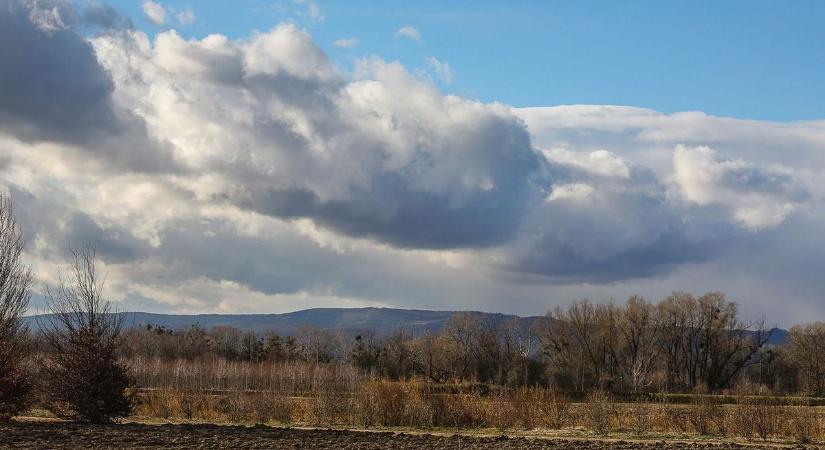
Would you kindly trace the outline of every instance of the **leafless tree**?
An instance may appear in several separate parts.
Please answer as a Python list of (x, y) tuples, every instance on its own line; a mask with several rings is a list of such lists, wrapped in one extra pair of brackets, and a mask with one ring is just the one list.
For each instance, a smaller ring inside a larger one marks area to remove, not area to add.
[(125, 366), (118, 362), (116, 353), (122, 328), (123, 315), (117, 313), (103, 295), (104, 280), (98, 276), (95, 263), (96, 256), (93, 247), (85, 247), (72, 251), (72, 263), (68, 273), (61, 273), (59, 285), (55, 288), (46, 287), (47, 306), (51, 314), (44, 325), (44, 337), (50, 348), (47, 383), (53, 412), (61, 416), (93, 422), (108, 422), (127, 416), (133, 408), (135, 399), (129, 389), (131, 381)]
[(23, 316), (28, 306), (30, 295), (29, 289), (32, 282), (31, 270), (22, 263), (22, 255), (24, 244), (22, 234), (14, 216), (11, 198), (0, 194), (0, 420), (5, 420), (23, 410), (27, 405), (30, 384), (24, 365), (30, 347), (28, 328), (24, 321)]
[(736, 377), (765, 343), (770, 335), (764, 328), (764, 322), (747, 323), (738, 319), (738, 307), (736, 303), (728, 302), (722, 293), (708, 293), (697, 299), (689, 294), (675, 293), (659, 304), (661, 324), (660, 329), (660, 341), (665, 359), (669, 388), (693, 389), (703, 384), (711, 391), (730, 387)]
[(612, 304), (595, 304), (584, 300), (570, 304), (566, 309), (558, 308), (548, 313), (536, 326), (536, 330), (541, 340), (542, 352), (547, 358), (552, 370), (560, 383), (571, 383), (575, 389), (584, 390), (595, 386), (606, 387), (615, 379), (617, 368), (618, 334), (617, 318), (619, 313)]
[(790, 331), (790, 352), (792, 360), (799, 370), (802, 377), (802, 381), (810, 394), (817, 396), (825, 396), (825, 323), (821, 322), (793, 326)]
[(456, 343), (444, 333), (436, 334), (428, 331), (424, 335), (414, 341), (413, 345), (414, 349), (413, 354), (416, 359), (416, 366), (420, 372), (430, 381), (436, 383), (443, 383), (449, 380), (457, 377), (457, 371), (459, 356), (462, 354)]
[(660, 323), (655, 306), (638, 296), (630, 296), (618, 320), (621, 342), (621, 355), (620, 360), (622, 368), (624, 384), (634, 393), (650, 385), (650, 376), (655, 367), (661, 349), (657, 341), (659, 333)]

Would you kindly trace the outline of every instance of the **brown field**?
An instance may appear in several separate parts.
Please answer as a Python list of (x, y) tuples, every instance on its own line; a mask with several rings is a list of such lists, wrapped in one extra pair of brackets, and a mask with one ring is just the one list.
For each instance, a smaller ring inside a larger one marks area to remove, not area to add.
[[(760, 444), (749, 445), (728, 443), (644, 442), (629, 440), (601, 440), (551, 439), (497, 436), (474, 436), (451, 434), (431, 434), (287, 428), (259, 426), (251, 427), (202, 424), (190, 425), (151, 425), (141, 424), (91, 425), (69, 422), (19, 421), (0, 425), (0, 448), (29, 449), (110, 449), (172, 448), (177, 449), (202, 448), (233, 449), (378, 449), (526, 449), (591, 450), (670, 449), (706, 449), (711, 450), (781, 448)], [(786, 448), (804, 449), (816, 447), (795, 446)]]

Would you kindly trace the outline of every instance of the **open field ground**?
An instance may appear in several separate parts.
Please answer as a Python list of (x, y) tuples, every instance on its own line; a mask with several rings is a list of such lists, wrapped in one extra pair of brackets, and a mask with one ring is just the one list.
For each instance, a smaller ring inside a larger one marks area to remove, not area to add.
[(224, 426), (204, 424), (190, 425), (151, 425), (131, 423), (114, 425), (89, 425), (76, 423), (41, 421), (21, 421), (0, 425), (0, 448), (31, 449), (93, 449), (113, 448), (124, 449), (159, 448), (276, 449), (399, 449), (403, 450), (422, 449), (518, 449), (619, 450), (642, 449), (659, 450), (682, 449), (686, 450), (701, 449), (713, 450), (777, 448), (812, 449), (817, 447), (794, 446), (790, 447), (775, 447), (765, 444), (747, 444), (700, 442), (695, 443), (618, 440), (545, 439), (539, 438), (442, 434), (430, 434), (265, 427)]

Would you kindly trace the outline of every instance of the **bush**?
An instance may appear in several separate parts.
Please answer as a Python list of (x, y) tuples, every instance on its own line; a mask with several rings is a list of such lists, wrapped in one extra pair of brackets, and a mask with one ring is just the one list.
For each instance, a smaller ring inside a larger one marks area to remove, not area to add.
[(73, 263), (68, 278), (60, 277), (60, 283), (56, 289), (47, 288), (46, 299), (51, 315), (43, 336), (51, 349), (45, 370), (50, 408), (57, 416), (97, 423), (111, 422), (130, 414), (135, 405), (136, 397), (127, 368), (118, 361), (116, 353), (122, 326), (122, 316), (111, 311), (110, 303), (102, 298), (103, 283), (98, 279), (95, 269), (95, 254), (92, 248), (73, 251)]
[(754, 433), (754, 427), (751, 409), (745, 405), (733, 405), (730, 416), (730, 423), (732, 431), (737, 435), (744, 438), (751, 439)]
[(134, 407), (134, 396), (129, 393), (131, 382), (126, 368), (117, 362), (112, 355), (99, 347), (94, 331), (88, 330), (79, 334), (74, 342), (64, 348), (60, 354), (52, 355), (52, 359), (47, 367), (48, 376), (47, 387), (51, 401), (51, 409), (57, 416), (97, 423), (109, 422), (128, 415)]
[(707, 435), (712, 434), (713, 428), (720, 434), (725, 435), (727, 430), (726, 423), (726, 417), (724, 409), (714, 397), (706, 395), (700, 395), (695, 398), (693, 403), (690, 407), (687, 415), (687, 419), (691, 424), (696, 432), (702, 435)]
[(514, 427), (518, 420), (517, 409), (509, 392), (503, 390), (492, 396), (486, 404), (487, 410), (486, 416), (488, 424), (503, 432)]
[(570, 408), (569, 403), (563, 395), (548, 389), (537, 387), (522, 387), (514, 390), (512, 394), (515, 418), (517, 423), (525, 429), (533, 429), (539, 427), (544, 427), (552, 429), (560, 429), (568, 425), (570, 418)]
[(642, 436), (650, 431), (653, 413), (653, 407), (648, 403), (640, 402), (642, 403), (634, 403), (631, 407), (629, 412), (632, 419), (631, 425), (635, 434)]
[(788, 434), (801, 444), (808, 444), (816, 442), (822, 437), (822, 427), (815, 407), (809, 406), (787, 406), (786, 411), (788, 422)]
[(233, 423), (240, 423), (250, 420), (252, 409), (245, 394), (241, 392), (232, 392), (225, 396), (221, 397), (217, 404), (216, 408), (219, 413), (225, 416), (227, 420)]
[(762, 402), (755, 404), (750, 408), (753, 419), (754, 429), (757, 434), (764, 442), (770, 437), (779, 433), (782, 424), (783, 416), (781, 407), (775, 404)]
[(609, 394), (601, 390), (597, 390), (588, 394), (585, 407), (585, 413), (587, 417), (590, 429), (598, 434), (605, 435), (609, 433), (611, 429), (611, 422), (614, 412), (612, 400)]
[(28, 408), (31, 398), (31, 384), (29, 380), (28, 375), (23, 368), (18, 366), (11, 370), (4, 371), (0, 377), (0, 422), (8, 421), (11, 417), (20, 414)]
[(286, 424), (291, 424), (294, 407), (292, 400), (290, 398), (279, 395), (273, 392), (261, 392), (254, 394), (252, 399), (256, 422), (266, 424), (273, 420), (279, 423)]

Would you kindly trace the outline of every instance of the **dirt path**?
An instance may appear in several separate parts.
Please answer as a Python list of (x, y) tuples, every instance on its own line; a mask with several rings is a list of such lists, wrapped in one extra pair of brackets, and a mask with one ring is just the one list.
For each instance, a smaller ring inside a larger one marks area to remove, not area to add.
[(419, 434), (330, 430), (317, 429), (309, 430), (289, 428), (227, 426), (211, 425), (148, 425), (140, 424), (94, 425), (54, 422), (16, 422), (0, 425), (0, 448), (29, 449), (129, 449), (162, 448), (184, 449), (199, 448), (230, 449), (338, 449), (342, 450), (369, 449), (435, 449), (439, 450), (502, 449), (609, 450), (641, 449), (646, 450), (704, 449), (709, 450), (756, 449), (761, 447), (732, 444), (706, 444), (581, 441), (494, 437), (442, 436)]

